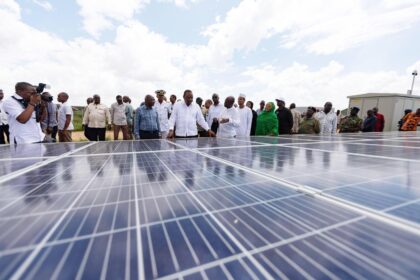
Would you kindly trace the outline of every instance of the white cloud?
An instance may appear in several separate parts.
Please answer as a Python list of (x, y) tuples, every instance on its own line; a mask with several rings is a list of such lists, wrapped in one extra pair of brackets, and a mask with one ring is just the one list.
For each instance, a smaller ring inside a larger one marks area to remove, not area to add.
[(162, 35), (151, 31), (143, 24), (135, 20), (123, 20), (132, 16), (129, 12), (120, 12), (119, 18), (125, 22), (116, 27), (115, 39), (107, 44), (88, 38), (79, 38), (68, 41), (49, 33), (38, 30), (20, 21), (20, 8), (12, 1), (0, 2), (0, 84), (7, 94), (13, 93), (13, 86), (17, 81), (46, 82), (52, 85), (51, 92), (55, 95), (61, 91), (69, 92), (72, 105), (81, 105), (88, 96), (98, 92), (106, 104), (113, 102), (116, 94), (121, 93), (130, 95), (137, 106), (147, 93), (151, 93), (158, 88), (165, 88), (168, 93), (180, 95), (185, 88), (190, 88), (198, 95), (207, 98), (214, 92), (220, 93), (222, 97), (229, 95), (236, 95), (240, 92), (246, 93), (249, 99), (257, 101), (261, 99), (272, 100), (279, 95), (285, 96), (289, 103), (293, 101), (300, 105), (321, 105), (325, 100), (330, 100), (339, 108), (347, 106), (347, 95), (372, 91), (381, 92), (406, 92), (410, 85), (411, 71), (415, 67), (420, 70), (420, 61), (412, 63), (403, 74), (392, 71), (370, 72), (348, 72), (342, 63), (333, 61), (321, 68), (312, 68), (304, 63), (296, 63), (281, 67), (268, 64), (251, 67), (245, 70), (229, 62), (232, 53), (227, 47), (233, 42), (246, 48), (256, 46), (254, 41), (252, 45), (242, 44), (248, 34), (257, 41), (259, 37), (251, 32), (243, 32), (221, 48), (219, 44), (224, 42), (217, 29), (207, 45), (188, 45), (170, 42)]
[(53, 9), (53, 7), (51, 3), (45, 0), (32, 0), (35, 4), (41, 7), (45, 10), (48, 11), (52, 11)]
[(255, 100), (267, 98), (273, 100), (279, 96), (285, 97), (288, 103), (295, 102), (299, 106), (321, 106), (327, 101), (332, 101), (337, 108), (344, 108), (348, 105), (347, 96), (354, 94), (358, 94), (371, 92), (384, 93), (405, 93), (409, 86), (410, 79), (410, 75), (402, 75), (394, 71), (364, 72), (360, 71), (347, 73), (343, 65), (335, 61), (331, 61), (328, 65), (319, 69), (312, 70), (305, 64), (296, 63), (284, 69), (280, 69), (269, 65), (258, 67), (253, 67), (244, 72), (243, 74), (253, 88), (253, 92), (258, 92), (259, 97)]
[(112, 27), (113, 27), (113, 21), (123, 22), (123, 21), (131, 19), (136, 12), (140, 10), (143, 6), (149, 2), (149, 0), (126, 0), (122, 1), (118, 0), (76, 0), (81, 9), (80, 14), (83, 18), (83, 23), (85, 30), (93, 36), (97, 38), (100, 36), (101, 32)]
[(281, 37), (280, 43), (285, 48), (302, 47), (309, 52), (319, 54), (331, 54), (355, 47), (372, 40), (410, 28), (415, 23), (420, 21), (420, 3), (416, 1), (399, 1), (381, 0), (369, 1), (347, 0), (336, 1), (332, 0), (302, 0), (298, 1), (276, 0), (243, 0), (238, 6), (231, 9), (227, 14), (224, 20), (207, 27), (203, 34), (209, 38), (209, 44), (213, 50), (225, 50), (217, 55), (231, 57), (235, 50), (254, 50), (262, 40), (277, 35)]

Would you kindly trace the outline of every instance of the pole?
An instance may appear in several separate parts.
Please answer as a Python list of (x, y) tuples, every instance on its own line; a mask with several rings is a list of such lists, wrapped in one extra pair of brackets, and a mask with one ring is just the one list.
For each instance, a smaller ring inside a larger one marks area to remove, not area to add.
[(414, 84), (416, 75), (413, 75), (413, 77), (411, 89), (409, 93), (409, 95), (412, 95), (413, 91)]

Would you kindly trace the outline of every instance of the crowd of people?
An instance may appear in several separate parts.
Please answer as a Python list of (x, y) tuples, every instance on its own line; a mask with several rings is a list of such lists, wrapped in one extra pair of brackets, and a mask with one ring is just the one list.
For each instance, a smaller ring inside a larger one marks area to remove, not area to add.
[[(275, 136), (287, 134), (311, 134), (332, 135), (338, 133), (373, 132), (383, 132), (385, 123), (384, 117), (375, 107), (367, 111), (367, 116), (363, 121), (358, 115), (360, 108), (352, 107), (348, 116), (341, 117), (340, 111), (334, 112), (332, 103), (327, 101), (322, 109), (309, 107), (302, 113), (297, 110), (293, 102), (287, 109), (284, 97), (275, 99), (276, 103), (261, 101), (258, 108), (254, 111), (254, 104), (242, 93), (236, 98), (232, 96), (227, 97), (222, 104), (217, 93), (213, 94), (211, 99), (205, 101), (199, 97), (194, 100), (192, 90), (185, 90), (181, 100), (174, 95), (170, 96), (168, 102), (165, 90), (156, 90), (155, 97), (147, 94), (137, 110), (132, 105), (131, 97), (116, 95), (116, 102), (109, 107), (102, 103), (99, 94), (87, 98), (87, 105), (83, 111), (83, 127), (86, 138), (91, 141), (105, 141), (106, 129), (113, 129), (115, 140), (119, 139), (120, 130), (124, 140), (143, 139), (212, 137), (216, 136), (227, 138), (249, 136)], [(58, 105), (53, 102), (53, 96), (47, 92), (38, 92), (37, 87), (25, 82), (18, 82), (15, 87), (15, 94), (4, 100), (4, 93), (0, 89), (0, 144), (11, 143), (19, 144), (24, 143), (55, 142), (64, 142), (72, 142), (73, 120), (73, 110), (68, 101), (70, 95), (61, 91), (57, 96)], [(415, 131), (420, 122), (420, 107), (416, 112), (406, 111), (399, 124), (400, 131)]]

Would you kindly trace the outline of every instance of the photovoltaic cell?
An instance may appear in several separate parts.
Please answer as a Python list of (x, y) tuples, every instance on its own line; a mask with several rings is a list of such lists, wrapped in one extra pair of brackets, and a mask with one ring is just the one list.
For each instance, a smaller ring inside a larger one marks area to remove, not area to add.
[(211, 138), (104, 142), (96, 143), (40, 144), (0, 147), (0, 267), (0, 279), (252, 279), (276, 278), (415, 279), (420, 276), (418, 261), (420, 254), (420, 189), (416, 179), (420, 172), (420, 133), (390, 133), (344, 134), (330, 136), (302, 135), (229, 139)]

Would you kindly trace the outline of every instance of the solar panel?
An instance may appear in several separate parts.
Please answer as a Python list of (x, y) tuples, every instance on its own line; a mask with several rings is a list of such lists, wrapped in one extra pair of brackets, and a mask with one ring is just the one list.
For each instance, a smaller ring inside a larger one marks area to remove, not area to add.
[(227, 139), (214, 138), (102, 142), (97, 143), (37, 144), (0, 148), (0, 268), (0, 279), (271, 279), (276, 278), (417, 279), (420, 275), (420, 187), (417, 178), (420, 174), (420, 133), (387, 133), (347, 134), (331, 136), (302, 135)]

